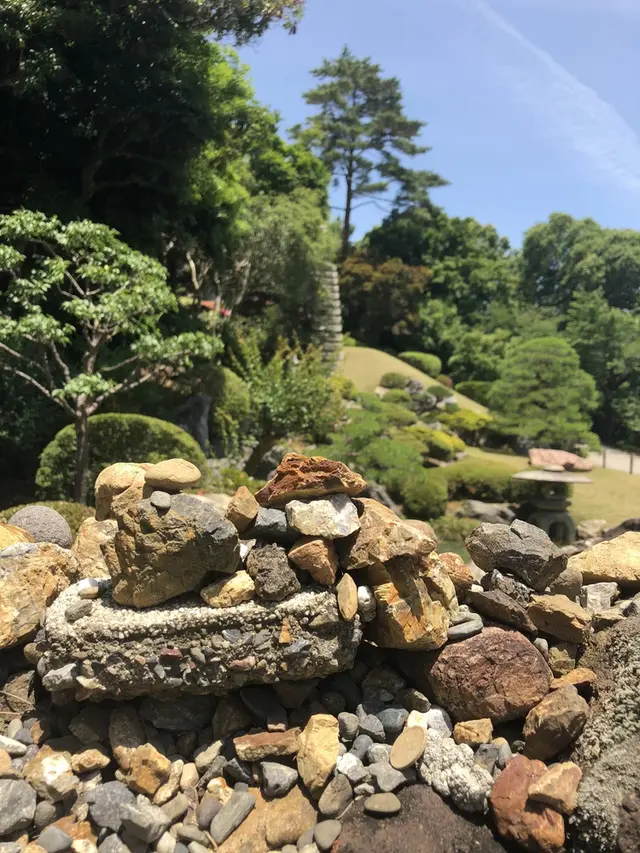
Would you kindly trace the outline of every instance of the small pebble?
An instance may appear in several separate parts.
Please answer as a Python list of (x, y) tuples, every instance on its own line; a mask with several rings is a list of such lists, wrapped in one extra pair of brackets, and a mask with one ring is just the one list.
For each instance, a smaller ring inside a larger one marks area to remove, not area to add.
[(408, 713), (406, 709), (400, 706), (386, 708), (378, 713), (377, 716), (383, 726), (385, 733), (389, 735), (397, 734), (401, 732), (408, 717)]
[(355, 739), (350, 750), (350, 754), (354, 755), (364, 762), (368, 749), (373, 743), (372, 739), (369, 735), (363, 734), (359, 734)]
[(382, 723), (378, 717), (372, 714), (368, 714), (360, 720), (359, 727), (362, 734), (368, 735), (373, 741), (383, 743), (385, 740), (385, 731)]
[(341, 823), (336, 820), (328, 820), (316, 824), (313, 836), (316, 843), (320, 850), (325, 851), (329, 850), (340, 835), (342, 827)]
[(338, 714), (339, 734), (342, 739), (351, 742), (356, 738), (359, 728), (359, 720), (357, 715), (349, 712), (344, 711)]
[(420, 727), (411, 727), (403, 731), (396, 740), (393, 745), (389, 758), (391, 766), (398, 770), (403, 770), (414, 765), (423, 754), (425, 749), (426, 741), (426, 731)]
[(157, 509), (164, 511), (170, 509), (172, 499), (170, 494), (163, 491), (157, 490), (153, 491), (149, 499), (151, 504)]
[(355, 785), (369, 778), (368, 772), (359, 758), (351, 753), (348, 753), (343, 756), (338, 757), (336, 764), (336, 772), (346, 776), (351, 784)]
[(449, 715), (444, 709), (437, 706), (433, 706), (425, 715), (429, 730), (433, 731), (444, 737), (449, 737), (452, 735), (454, 726)]
[(457, 641), (469, 638), (482, 632), (484, 626), (481, 618), (479, 616), (468, 621), (463, 622), (457, 625), (452, 625), (447, 632), (447, 637), (449, 641)]
[(415, 771), (412, 767), (404, 771), (395, 770), (389, 763), (375, 763), (368, 766), (368, 770), (375, 781), (377, 788), (383, 792), (391, 792), (396, 790), (407, 783), (408, 781), (415, 780)]
[(369, 814), (382, 817), (398, 814), (401, 809), (401, 802), (395, 794), (391, 793), (374, 794), (364, 802), (364, 810)]
[(336, 691), (327, 691), (320, 696), (320, 701), (328, 713), (337, 716), (342, 712), (343, 712), (346, 706), (346, 701), (342, 694)]
[(349, 805), (353, 798), (353, 793), (351, 785), (348, 779), (341, 774), (337, 774), (329, 783), (322, 794), (318, 803), (318, 808), (321, 814), (326, 817), (336, 817), (342, 814)]
[(212, 820), (222, 808), (222, 804), (213, 794), (207, 793), (202, 797), (196, 811), (196, 817), (199, 828), (203, 830), (208, 830)]
[(100, 585), (98, 580), (87, 578), (82, 580), (77, 584), (76, 589), (78, 597), (82, 599), (86, 599), (90, 600), (98, 598), (100, 593)]
[(298, 840), (296, 846), (298, 850), (301, 850), (314, 842), (314, 829), (315, 828), (311, 827), (302, 834)]
[(73, 842), (72, 837), (56, 826), (48, 826), (40, 835), (37, 843), (49, 853), (60, 853), (70, 848)]
[(357, 796), (367, 796), (375, 794), (376, 792), (375, 786), (370, 783), (366, 782), (362, 783), (354, 788), (354, 794)]

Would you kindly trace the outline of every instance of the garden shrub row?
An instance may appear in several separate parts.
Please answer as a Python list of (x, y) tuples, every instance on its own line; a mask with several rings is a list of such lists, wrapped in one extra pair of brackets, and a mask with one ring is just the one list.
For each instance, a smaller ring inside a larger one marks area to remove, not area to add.
[(433, 354), (418, 352), (403, 352), (398, 356), (402, 361), (432, 377), (436, 377), (442, 373), (442, 363), (439, 357)]

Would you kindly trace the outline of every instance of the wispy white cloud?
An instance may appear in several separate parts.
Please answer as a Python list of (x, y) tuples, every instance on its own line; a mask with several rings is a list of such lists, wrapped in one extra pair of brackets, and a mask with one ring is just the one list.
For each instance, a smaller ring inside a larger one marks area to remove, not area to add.
[(511, 39), (522, 51), (519, 59), (524, 60), (508, 69), (503, 79), (515, 92), (519, 100), (525, 103), (547, 121), (549, 131), (585, 157), (590, 165), (619, 186), (636, 193), (640, 193), (640, 138), (613, 106), (606, 102), (591, 88), (585, 85), (552, 57), (523, 34), (485, 0), (473, 0), (475, 6), (488, 22)]

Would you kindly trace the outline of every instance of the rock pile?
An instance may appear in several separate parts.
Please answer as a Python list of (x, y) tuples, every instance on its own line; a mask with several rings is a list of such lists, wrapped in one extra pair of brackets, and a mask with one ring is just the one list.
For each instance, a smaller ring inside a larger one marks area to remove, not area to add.
[[(456, 554), (435, 554), (436, 538), (425, 522), (403, 520), (379, 502), (361, 496), (367, 483), (339, 462), (290, 454), (256, 496), (239, 488), (224, 516), (185, 490), (198, 483), (199, 471), (180, 459), (149, 466), (120, 463), (103, 471), (96, 484), (96, 518), (84, 523), (71, 549), (40, 541), (37, 530), (4, 525), (0, 563), (0, 853), (144, 853), (337, 852), (344, 837), (355, 852), (361, 821), (416, 819), (403, 805), (405, 788), (423, 785), (465, 814), (482, 819), (506, 842), (537, 853), (630, 851), (638, 832), (637, 790), (640, 786), (639, 611), (635, 532), (612, 541), (616, 555), (583, 553), (568, 561), (543, 532), (522, 522), (479, 525), (466, 542), (476, 566), (473, 573)], [(423, 830), (406, 828), (415, 850), (423, 850)], [(63, 531), (49, 516), (50, 531)]]

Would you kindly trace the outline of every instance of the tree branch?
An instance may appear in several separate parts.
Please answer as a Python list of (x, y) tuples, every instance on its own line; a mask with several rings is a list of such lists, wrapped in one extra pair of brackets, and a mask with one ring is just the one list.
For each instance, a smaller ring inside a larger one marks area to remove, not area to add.
[(73, 409), (63, 398), (53, 396), (52, 392), (38, 382), (31, 376), (16, 368), (4, 364), (0, 364), (0, 368), (13, 375), (19, 376), (39, 390), (42, 394), (65, 410), (69, 414), (73, 417), (74, 413)]

